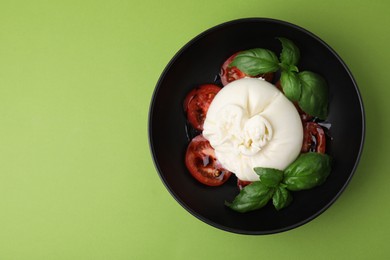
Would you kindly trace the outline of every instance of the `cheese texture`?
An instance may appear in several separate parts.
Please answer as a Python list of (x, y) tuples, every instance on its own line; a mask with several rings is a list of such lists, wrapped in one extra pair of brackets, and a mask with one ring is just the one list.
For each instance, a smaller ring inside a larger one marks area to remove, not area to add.
[(254, 167), (265, 167), (283, 170), (296, 159), (300, 152), (303, 138), (303, 129), (300, 117), (294, 105), (273, 85), (262, 79), (252, 78), (244, 78), (232, 82), (221, 89), (213, 100), (208, 110), (204, 124), (203, 136), (207, 139), (215, 150), (216, 157), (224, 168), (234, 173), (240, 180), (249, 181), (259, 180), (259, 176), (254, 171)]

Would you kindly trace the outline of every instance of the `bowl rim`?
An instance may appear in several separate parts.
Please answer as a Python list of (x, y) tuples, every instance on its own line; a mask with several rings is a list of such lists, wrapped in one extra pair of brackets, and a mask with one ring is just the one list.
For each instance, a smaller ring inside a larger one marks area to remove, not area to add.
[[(294, 229), (307, 223), (316, 218), (328, 209), (340, 196), (345, 190), (355, 173), (361, 158), (365, 141), (366, 129), (365, 111), (363, 101), (357, 83), (350, 70), (334, 49), (316, 35), (304, 28), (292, 23), (283, 20), (265, 17), (249, 17), (236, 19), (224, 22), (211, 27), (205, 30), (194, 37), (178, 50), (165, 67), (160, 76), (153, 91), (149, 107), (148, 118), (148, 139), (149, 147), (153, 162), (159, 176), (165, 187), (174, 199), (187, 211), (201, 221), (215, 228), (233, 233), (244, 235), (264, 235), (280, 233)], [(263, 23), (274, 23), (289, 27), (302, 32), (313, 38), (326, 48), (331, 53), (335, 56), (338, 61), (347, 73), (353, 84), (358, 99), (361, 112), (362, 132), (360, 139), (360, 147), (355, 162), (347, 179), (341, 188), (329, 202), (314, 214), (296, 223), (285, 227), (263, 231), (258, 231), (243, 230), (222, 225), (204, 217), (193, 210), (187, 205), (180, 198), (169, 185), (162, 173), (161, 169), (157, 160), (153, 140), (153, 125), (152, 118), (157, 94), (166, 75), (172, 66), (180, 56), (185, 51), (202, 38), (207, 36), (215, 31), (227, 26), (248, 22)]]

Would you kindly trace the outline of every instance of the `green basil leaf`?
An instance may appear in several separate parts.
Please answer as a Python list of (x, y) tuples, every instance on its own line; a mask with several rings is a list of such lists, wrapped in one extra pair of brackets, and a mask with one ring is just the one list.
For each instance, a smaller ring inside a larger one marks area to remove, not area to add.
[(281, 186), (279, 186), (275, 191), (272, 198), (274, 207), (278, 210), (282, 209), (286, 207), (291, 204), (292, 200), (293, 200), (292, 197), (291, 193), (285, 188)]
[(328, 111), (328, 90), (326, 82), (321, 76), (315, 73), (307, 71), (299, 72), (299, 77), (301, 84), (302, 93), (298, 103), (301, 109), (308, 114), (317, 117), (321, 119), (326, 119)]
[(284, 172), (284, 176), (283, 183), (287, 185), (286, 188), (292, 191), (296, 191), (310, 189), (314, 187), (322, 184), (326, 179), (330, 173), (331, 169), (331, 159), (329, 155), (312, 152), (308, 152), (300, 155), (293, 163), (288, 166)]
[(282, 51), (280, 55), (280, 61), (285, 64), (292, 65), (297, 65), (298, 62), (300, 58), (300, 52), (298, 48), (291, 40), (281, 37), (278, 38), (282, 45)]
[(282, 88), (284, 93), (288, 99), (294, 102), (299, 100), (301, 95), (301, 86), (300, 79), (298, 75), (298, 73), (291, 71), (283, 71), (282, 70), (280, 79)]
[(292, 72), (299, 72), (299, 70), (297, 66), (283, 63), (279, 63), (279, 64), (281, 71)]
[(240, 52), (233, 60), (228, 67), (236, 67), (243, 72), (251, 76), (256, 76), (260, 74), (277, 71), (279, 68), (279, 61), (275, 53), (269, 50), (261, 48), (256, 48)]
[(255, 210), (261, 208), (266, 205), (273, 195), (274, 189), (269, 188), (259, 181), (256, 181), (243, 188), (233, 201), (232, 203), (226, 202), (225, 201), (225, 205), (238, 212), (244, 213), (246, 212)]
[(260, 181), (266, 186), (271, 188), (276, 187), (277, 187), (282, 180), (283, 178), (283, 171), (277, 169), (269, 168), (255, 167), (254, 170), (259, 176), (260, 177)]
[(288, 67), (289, 71), (294, 72), (299, 72), (299, 70), (297, 66), (293, 65), (289, 65), (289, 69)]

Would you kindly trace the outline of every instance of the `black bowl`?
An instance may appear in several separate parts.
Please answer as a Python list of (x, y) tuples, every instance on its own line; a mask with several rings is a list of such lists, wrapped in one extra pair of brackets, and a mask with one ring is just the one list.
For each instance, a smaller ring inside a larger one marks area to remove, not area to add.
[[(306, 223), (325, 211), (341, 194), (355, 172), (363, 147), (365, 128), (364, 109), (357, 85), (347, 67), (338, 55), (323, 41), (311, 33), (295, 25), (278, 20), (258, 18), (247, 18), (228, 22), (212, 28), (200, 34), (184, 46), (172, 59), (163, 72), (157, 84), (152, 98), (149, 115), (149, 142), (155, 165), (165, 186), (176, 200), (188, 211), (201, 220), (213, 226), (227, 231), (244, 234), (267, 234), (285, 231)], [(321, 74), (327, 81), (330, 93), (329, 114), (327, 121), (332, 125), (328, 133), (331, 139), (327, 146), (327, 153), (333, 157), (332, 172), (324, 184), (313, 189), (293, 193), (294, 202), (284, 210), (276, 211), (271, 203), (259, 210), (244, 214), (235, 212), (224, 206), (224, 200), (231, 201), (238, 193), (235, 177), (220, 187), (208, 187), (198, 182), (189, 174), (184, 163), (184, 157), (189, 138), (186, 126), (186, 119), (183, 109), (183, 100), (189, 91), (200, 84), (218, 82), (218, 75), (222, 64), (229, 56), (238, 51), (257, 47), (268, 48), (280, 54), (281, 46), (276, 37), (285, 37), (291, 39), (301, 50), (301, 59), (298, 66), (301, 70), (309, 70)]]

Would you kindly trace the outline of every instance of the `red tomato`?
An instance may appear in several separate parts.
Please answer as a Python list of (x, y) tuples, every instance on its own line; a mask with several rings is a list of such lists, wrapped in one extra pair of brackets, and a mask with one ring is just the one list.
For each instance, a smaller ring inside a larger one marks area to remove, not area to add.
[(324, 155), (326, 148), (326, 137), (324, 131), (320, 125), (314, 122), (308, 122), (304, 124), (304, 132), (303, 143), (302, 147), (301, 152), (309, 152), (310, 150), (315, 151), (319, 153), (323, 153)]
[(281, 87), (281, 82), (279, 79), (275, 84), (276, 87), (282, 92), (283, 92), (282, 85)]
[(313, 119), (313, 116), (310, 115), (306, 113), (301, 109), (297, 103), (294, 103), (300, 115), (302, 122), (307, 122)]
[(298, 104), (298, 102), (293, 102), (293, 103), (295, 106), (300, 116), (303, 123), (307, 122), (313, 119), (313, 116), (310, 115), (303, 111)]
[[(236, 67), (229, 67), (230, 64), (239, 52), (237, 52), (228, 58), (222, 65), (220, 73), (221, 81), (224, 86), (233, 81), (241, 78), (248, 77), (252, 77), (241, 71)], [(266, 81), (271, 82), (274, 76), (274, 73), (270, 73), (260, 74), (253, 77), (263, 77)]]
[(229, 178), (231, 176), (231, 172), (223, 168), (221, 164), (217, 161), (214, 150), (211, 146), (208, 140), (203, 137), (203, 135), (199, 135), (193, 138), (187, 148), (185, 159), (185, 163), (189, 171), (194, 178), (200, 182), (206, 185), (211, 186), (219, 186), (226, 182)]
[(196, 88), (189, 92), (186, 97), (183, 104), (184, 105), (184, 109), (187, 114), (187, 119), (192, 126), (196, 129), (202, 131), (203, 129), (203, 124), (209, 107), (216, 94), (222, 89), (218, 86), (213, 84), (206, 84), (199, 87), (200, 88)]
[(237, 180), (237, 185), (241, 191), (245, 186), (246, 186), (252, 183), (251, 181), (245, 181), (238, 179)]

